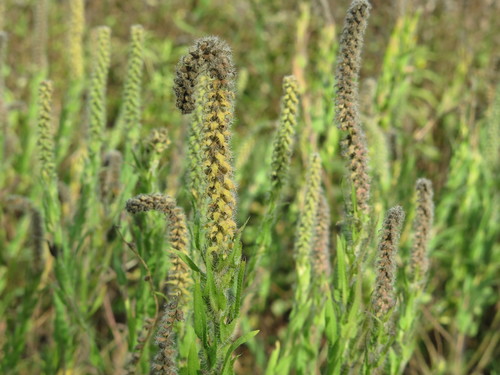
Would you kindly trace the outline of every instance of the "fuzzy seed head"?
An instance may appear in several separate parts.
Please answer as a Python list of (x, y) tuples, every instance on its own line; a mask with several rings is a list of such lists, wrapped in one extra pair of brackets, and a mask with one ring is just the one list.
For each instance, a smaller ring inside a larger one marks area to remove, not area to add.
[[(126, 210), (133, 215), (140, 212), (155, 211), (163, 213), (168, 222), (169, 229), (168, 236), (169, 241), (173, 249), (187, 255), (189, 247), (188, 234), (185, 215), (182, 209), (176, 206), (176, 202), (172, 197), (159, 194), (143, 194), (130, 199), (126, 203)], [(167, 283), (169, 285), (168, 294), (170, 298), (177, 297), (184, 307), (190, 295), (189, 288), (191, 284), (190, 274), (188, 266), (175, 254), (171, 255), (172, 264), (169, 273)]]
[(378, 251), (377, 272), (375, 290), (373, 300), (373, 306), (375, 314), (378, 318), (384, 316), (394, 307), (396, 302), (395, 297), (394, 285), (396, 274), (396, 257), (401, 229), (404, 221), (405, 215), (404, 211), (399, 205), (388, 210), (383, 225), (381, 236), (379, 242)]
[(358, 79), (361, 63), (361, 54), (363, 43), (363, 38), (367, 23), (371, 6), (367, 0), (354, 0), (351, 5), (344, 21), (344, 27), (341, 36), (336, 77), (337, 85), (336, 108), (337, 123), (340, 129), (346, 131), (351, 127), (358, 126), (359, 122), (358, 97)]
[(151, 131), (149, 136), (147, 140), (148, 148), (154, 153), (159, 155), (169, 148), (171, 142), (167, 128), (156, 128)]
[(96, 39), (95, 44), (97, 48), (94, 58), (94, 63), (90, 86), (90, 102), (89, 109), (90, 113), (89, 142), (90, 154), (95, 155), (99, 154), (102, 141), (102, 135), (106, 126), (106, 88), (109, 68), (110, 66), (110, 43), (111, 31), (109, 27), (103, 26), (96, 29)]
[(127, 72), (124, 89), (124, 99), (123, 116), (125, 127), (126, 137), (129, 138), (131, 130), (137, 130), (140, 124), (141, 112), (141, 84), (143, 72), (144, 58), (143, 60), (144, 28), (140, 25), (134, 25), (131, 29), (131, 39), (128, 59)]
[(216, 37), (212, 36), (198, 39), (186, 55), (182, 57), (178, 65), (174, 82), (174, 89), (177, 99), (177, 106), (183, 114), (189, 114), (195, 109), (196, 87), (198, 78), (200, 74), (207, 74), (210, 78), (218, 81), (227, 90), (233, 92), (232, 87), (235, 76), (235, 71), (232, 60), (232, 53), (230, 47), (222, 40)]
[(411, 262), (412, 276), (415, 281), (424, 280), (428, 269), (428, 263), (427, 248), (430, 237), (430, 233), (432, 228), (434, 212), (433, 193), (432, 183), (430, 180), (423, 178), (418, 179), (416, 184), (417, 202), (416, 214), (413, 225), (414, 233), (414, 239), (411, 254)]
[(361, 127), (359, 109), (358, 80), (361, 62), (361, 53), (363, 42), (363, 36), (366, 28), (369, 11), (371, 7), (367, 0), (354, 0), (347, 13), (341, 37), (336, 76), (336, 119), (339, 129), (347, 133), (342, 145), (343, 152), (348, 161), (349, 176), (356, 194), (357, 205), (365, 214), (369, 209), (369, 202), (370, 182), (368, 172), (368, 160), (365, 136)]
[(69, 34), (69, 51), (71, 74), (76, 79), (82, 79), (84, 74), (83, 45), (82, 45), (85, 23), (84, 0), (69, 0), (70, 22), (68, 36)]
[(151, 373), (155, 375), (178, 375), (177, 364), (177, 344), (175, 336), (175, 323), (184, 319), (182, 311), (178, 307), (176, 298), (175, 298), (165, 305), (155, 342), (159, 349), (158, 353), (154, 357), (151, 369)]
[(202, 140), (203, 153), (202, 164), (206, 182), (207, 210), (207, 226), (206, 230), (208, 242), (207, 252), (225, 258), (231, 250), (233, 241), (236, 231), (236, 223), (234, 218), (236, 205), (236, 189), (233, 179), (232, 157), (230, 147), (230, 128), (233, 117), (234, 86), (235, 70), (232, 62), (230, 48), (226, 43), (215, 37), (200, 38), (186, 55), (181, 58), (174, 81), (178, 107), (184, 114), (191, 113), (195, 108), (196, 91), (200, 74), (204, 74), (208, 79), (206, 90), (203, 100), (202, 123), (203, 121)]
[(271, 179), (273, 186), (273, 191), (274, 195), (278, 195), (282, 188), (287, 175), (292, 154), (297, 123), (297, 116), (299, 101), (297, 79), (293, 76), (286, 76), (283, 80), (283, 94), (281, 106), (281, 114), (279, 127), (274, 142), (272, 161), (272, 170)]
[(201, 74), (198, 78), (196, 93), (196, 104), (193, 118), (190, 125), (188, 140), (188, 160), (189, 166), (188, 189), (196, 200), (198, 209), (203, 210), (203, 199), (206, 189), (206, 184), (203, 167), (203, 155), (204, 151), (203, 144), (203, 124), (205, 100), (210, 79), (206, 74)]
[(314, 238), (312, 250), (313, 268), (313, 272), (316, 277), (328, 280), (331, 276), (330, 253), (330, 208), (323, 190), (321, 188), (318, 204), (317, 214)]
[(40, 85), (38, 93), (38, 150), (41, 163), (41, 177), (47, 182), (51, 182), (56, 179), (54, 148), (52, 122), (52, 83), (49, 81), (43, 81)]
[(313, 254), (312, 250), (316, 224), (318, 213), (318, 205), (320, 197), (321, 175), (321, 160), (319, 154), (315, 153), (311, 155), (309, 166), (309, 171), (306, 182), (307, 186), (305, 194), (305, 202), (301, 213), (297, 231), (298, 235), (295, 244), (296, 269), (298, 282), (297, 291), (297, 301), (304, 301), (307, 296), (309, 288), (311, 276), (311, 261)]

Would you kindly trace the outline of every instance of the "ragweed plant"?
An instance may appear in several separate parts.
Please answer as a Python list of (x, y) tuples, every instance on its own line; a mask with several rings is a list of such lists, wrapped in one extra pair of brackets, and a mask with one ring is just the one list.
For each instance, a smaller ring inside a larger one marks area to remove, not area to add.
[(208, 197), (207, 240), (207, 251), (209, 255), (224, 259), (230, 254), (236, 231), (235, 214), (236, 194), (231, 163), (230, 138), (229, 128), (232, 122), (234, 93), (233, 88), (233, 82), (235, 73), (229, 47), (222, 41), (216, 38), (205, 38), (198, 41), (188, 54), (182, 59), (178, 66), (175, 87), (177, 98), (177, 107), (185, 114), (191, 113), (195, 108), (195, 99), (194, 92), (198, 75), (206, 72), (210, 78), (207, 86), (203, 111), (203, 167), (207, 182), (206, 193)]
[[(406, 4), (406, 9), (388, 6), (370, 7), (368, 0), (352, 0), (341, 31), (339, 10), (321, 1), (299, 5), (262, 1), (221, 8), (217, 2), (120, 1), (96, 2), (69, 0), (62, 7), (52, 0), (18, 1), (0, 1), (0, 84), (0, 138), (2, 150), (0, 178), (0, 373), (5, 374), (211, 374), (313, 374), (494, 373), (499, 368), (500, 316), (498, 305), (499, 244), (498, 143), (498, 89), (496, 60), (498, 19), (496, 2), (467, 2), (464, 7)], [(184, 42), (205, 29), (231, 39), (231, 48), (218, 37), (203, 37), (188, 49)], [(403, 207), (409, 222), (401, 226)], [(107, 25), (90, 30), (89, 25)]]
[(195, 111), (199, 77), (205, 76), (208, 81), (203, 83), (203, 87), (206, 91), (203, 98), (201, 140), (202, 138), (202, 165), (205, 173), (207, 205), (207, 215), (203, 230), (205, 239), (200, 250), (204, 262), (205, 274), (200, 273), (194, 288), (194, 308), (195, 330), (203, 345), (202, 366), (206, 373), (231, 373), (231, 354), (234, 349), (232, 337), (239, 311), (245, 263), (241, 261), (241, 246), (237, 237), (235, 217), (236, 203), (236, 188), (233, 181), (233, 176), (230, 143), (230, 126), (233, 119), (234, 82), (235, 72), (229, 46), (220, 39), (213, 37), (199, 39), (184, 57), (179, 62), (174, 83), (177, 100), (177, 106), (184, 115)]

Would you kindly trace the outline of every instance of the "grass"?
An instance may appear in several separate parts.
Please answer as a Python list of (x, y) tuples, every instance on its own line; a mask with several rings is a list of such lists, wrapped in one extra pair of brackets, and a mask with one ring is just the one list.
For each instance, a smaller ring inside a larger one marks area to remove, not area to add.
[(389, 6), (373, 1), (371, 8), (364, 0), (342, 1), (333, 8), (326, 2), (235, 1), (231, 7), (220, 1), (180, 2), (85, 2), (77, 0), (64, 3), (7, 0), (0, 8), (0, 139), (2, 158), (0, 172), (0, 372), (8, 374), (234, 374), (499, 374), (500, 334), (499, 145), (500, 80), (498, 70), (498, 4), (484, 2), (456, 5), (451, 2)]

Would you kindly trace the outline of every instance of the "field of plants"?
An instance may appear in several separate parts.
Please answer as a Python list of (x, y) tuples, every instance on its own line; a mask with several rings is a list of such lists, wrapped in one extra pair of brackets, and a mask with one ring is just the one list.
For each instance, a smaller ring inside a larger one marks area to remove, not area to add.
[(406, 374), (500, 374), (500, 2), (496, 0), (370, 0), (128, 0), (0, 0), (0, 374), (96, 375), (101, 374), (215, 375)]

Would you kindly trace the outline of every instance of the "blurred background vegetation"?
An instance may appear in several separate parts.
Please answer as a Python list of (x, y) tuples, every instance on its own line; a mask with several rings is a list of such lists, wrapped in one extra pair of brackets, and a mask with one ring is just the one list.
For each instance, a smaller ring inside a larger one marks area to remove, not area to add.
[[(435, 228), (430, 251), (431, 267), (428, 288), (417, 331), (418, 343), (406, 370), (408, 374), (500, 374), (500, 224), (499, 209), (500, 67), (500, 2), (495, 0), (465, 0), (393, 1), (372, 0), (372, 13), (366, 34), (361, 77), (362, 111), (369, 145), (377, 216), (396, 203), (411, 208), (414, 182), (424, 176), (434, 183), (436, 210)], [(235, 121), (233, 125), (233, 145), (239, 196), (238, 222), (248, 222), (242, 243), (251, 244), (259, 227), (254, 221), (266, 208), (267, 162), (280, 108), (281, 84), (284, 75), (295, 74), (300, 85), (301, 103), (297, 144), (285, 198), (287, 219), (277, 224), (274, 246), (280, 255), (272, 265), (273, 277), (265, 298), (244, 317), (242, 327), (261, 330), (257, 338), (242, 347), (235, 369), (238, 374), (263, 373), (265, 362), (288, 318), (294, 281), (292, 250), (298, 207), (295, 197), (301, 186), (310, 150), (319, 150), (325, 171), (324, 184), (332, 211), (332, 223), (340, 223), (344, 209), (342, 186), (345, 167), (338, 148), (339, 135), (333, 122), (334, 73), (337, 41), (349, 0), (231, 0), (128, 0), (85, 1), (84, 62), (85, 76), (90, 78), (93, 28), (105, 24), (112, 29), (112, 53), (107, 98), (107, 126), (111, 132), (118, 120), (126, 71), (130, 26), (140, 23), (146, 29), (140, 143), (145, 141), (153, 128), (167, 128), (171, 144), (162, 155), (155, 183), (131, 186), (129, 192), (142, 193), (145, 186), (176, 196), (182, 205), (189, 208), (189, 198), (185, 190), (187, 121), (176, 108), (172, 86), (177, 62), (194, 40), (204, 35), (218, 35), (231, 45), (238, 73)], [(56, 283), (48, 270), (40, 296), (32, 291), (38, 287), (31, 278), (29, 219), (10, 214), (3, 203), (0, 218), (0, 356), (3, 374), (53, 373), (90, 374), (119, 373), (133, 342), (126, 332), (142, 328), (130, 326), (122, 295), (141, 278), (137, 264), (119, 272), (121, 265), (136, 259), (113, 228), (116, 224), (128, 229), (126, 215), (116, 209), (92, 236), (104, 239), (95, 255), (105, 258), (106, 270), (95, 271), (99, 261), (88, 261), (89, 281), (84, 294), (93, 309), (75, 318), (67, 318), (68, 359), (53, 359), (50, 354), (58, 345), (53, 320), (58, 308), (51, 304), (50, 292)], [(84, 104), (75, 105), (70, 92), (75, 82), (68, 54), (69, 1), (49, 1), (46, 41), (38, 28), (35, 0), (1, 0), (0, 28), (8, 34), (8, 46), (1, 72), (5, 81), (1, 100), (6, 113), (2, 117), (2, 140), (5, 146), (0, 173), (0, 201), (13, 194), (27, 197), (40, 209), (43, 203), (35, 172), (38, 167), (34, 140), (36, 91), (41, 71), (54, 82), (54, 118), (71, 117), (72, 126), (58, 145), (57, 166), (59, 180), (66, 186), (68, 213), (78, 202), (87, 118)], [(401, 258), (408, 256), (409, 219), (401, 238)], [(148, 240), (150, 248), (161, 243), (161, 225), (155, 226)], [(83, 262), (89, 243), (87, 232), (76, 246)], [(82, 89), (76, 101), (85, 102), (88, 93)], [(40, 47), (46, 45), (47, 59), (40, 59)], [(44, 258), (48, 264), (51, 256), (47, 245)]]

